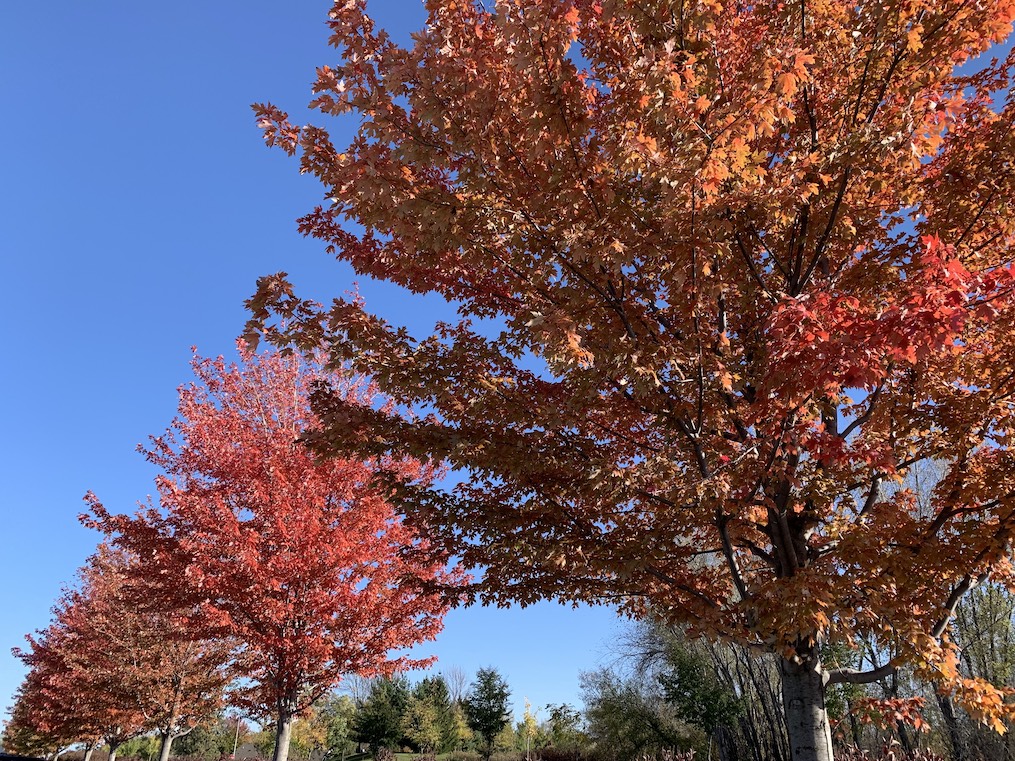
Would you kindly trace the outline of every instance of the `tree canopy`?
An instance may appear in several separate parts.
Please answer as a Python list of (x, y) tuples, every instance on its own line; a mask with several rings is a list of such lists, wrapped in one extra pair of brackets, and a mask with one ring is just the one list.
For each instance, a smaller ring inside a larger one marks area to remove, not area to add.
[(297, 441), (304, 429), (316, 425), (308, 401), (311, 385), (319, 382), (357, 405), (376, 401), (368, 383), (334, 372), (322, 375), (298, 357), (242, 351), (240, 364), (194, 357), (195, 383), (180, 389), (179, 415), (166, 435), (153, 438), (145, 455), (165, 473), (157, 479), (159, 502), (131, 516), (109, 514), (93, 495), (89, 499), (94, 518), (88, 519), (141, 558), (161, 600), (192, 611), (191, 632), (235, 638), (240, 644), (247, 683), (234, 693), (233, 700), (253, 714), (275, 718), (279, 727), (275, 761), (284, 761), (293, 719), (350, 674), (370, 675), (423, 666), (431, 660), (388, 653), (435, 637), (449, 603), (424, 587), (428, 584), (454, 585), (461, 576), (447, 567), (447, 558), (419, 557), (427, 545), (404, 524), (371, 481), (374, 470), (381, 467), (406, 479), (429, 480), (433, 471), (414, 460), (317, 459)]
[[(908, 663), (997, 728), (1014, 705), (984, 679), (960, 677), (947, 625), (961, 596), (988, 577), (1011, 582), (1008, 554), (1015, 518), (1015, 477), (1010, 446), (1015, 423), (1015, 273), (1013, 269), (1012, 52), (999, 61), (981, 56), (1010, 35), (1015, 6), (1011, 1), (770, 2), (724, 5), (712, 0), (505, 0), (491, 6), (458, 0), (428, 1), (428, 23), (405, 48), (373, 24), (359, 0), (335, 4), (328, 24), (341, 60), (318, 69), (312, 104), (325, 117), (356, 114), (360, 128), (348, 147), (334, 145), (325, 125), (297, 126), (275, 105), (255, 107), (266, 141), (300, 157), (300, 170), (321, 180), (327, 201), (300, 220), (300, 228), (364, 274), (454, 301), (464, 319), (417, 338), (369, 313), (359, 299), (340, 299), (324, 310), (298, 297), (282, 275), (263, 278), (253, 299), (249, 335), (309, 349), (325, 344), (335, 361), (350, 361), (413, 417), (352, 404), (322, 390), (314, 399), (320, 427), (309, 439), (319, 452), (419, 458), (455, 467), (465, 479), (453, 488), (402, 486), (397, 497), (411, 523), (485, 573), (473, 593), (485, 601), (612, 600), (637, 617), (650, 607), (667, 620), (780, 655), (795, 759), (830, 757), (824, 683), (872, 680)], [(818, 647), (859, 638), (875, 640), (884, 661), (865, 674), (822, 666)], [(925, 508), (897, 484), (915, 464), (934, 460), (943, 472)]]

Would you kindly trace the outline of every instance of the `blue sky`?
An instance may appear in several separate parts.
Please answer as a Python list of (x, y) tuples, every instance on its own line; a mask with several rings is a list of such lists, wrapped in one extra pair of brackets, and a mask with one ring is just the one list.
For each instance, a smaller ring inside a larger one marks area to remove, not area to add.
[[(2, 303), (5, 346), (0, 391), (6, 400), (0, 476), (0, 712), (7, 708), (24, 671), (10, 653), (26, 633), (48, 624), (50, 607), (100, 538), (76, 523), (84, 492), (93, 489), (110, 509), (127, 511), (151, 492), (154, 471), (134, 449), (139, 442), (164, 430), (176, 408), (176, 387), (188, 381), (192, 344), (204, 355), (229, 354), (246, 318), (243, 307), (259, 275), (288, 270), (301, 295), (326, 299), (352, 286), (352, 272), (323, 253), (321, 243), (301, 239), (293, 222), (322, 195), (315, 181), (298, 176), (295, 161), (264, 147), (248, 105), (270, 99), (300, 120), (316, 66), (335, 62), (323, 22), (331, 3), (321, 0), (281, 3), (258, 0), (183, 0), (169, 5), (107, 0), (89, 2), (5, 2), (0, 9), (0, 90), (5, 118), (0, 129), (0, 247), (7, 286)], [(506, 676), (520, 709), (525, 695), (536, 705), (578, 701), (578, 673), (612, 661), (611, 643), (626, 627), (610, 610), (541, 605), (526, 610), (464, 609), (448, 615), (445, 632), (427, 651), (472, 675), (479, 666), (494, 665)], [(436, 299), (418, 299), (389, 286), (359, 282), (371, 309), (422, 332), (452, 311)], [(402, 41), (423, 22), (422, 4), (413, 0), (373, 0), (372, 15)]]

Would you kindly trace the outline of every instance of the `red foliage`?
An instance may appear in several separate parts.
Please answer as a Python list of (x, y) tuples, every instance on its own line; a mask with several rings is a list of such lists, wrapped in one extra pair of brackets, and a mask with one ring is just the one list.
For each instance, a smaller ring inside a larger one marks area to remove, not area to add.
[[(388, 654), (436, 636), (448, 603), (426, 585), (455, 583), (459, 576), (439, 563), (417, 563), (413, 550), (426, 548), (397, 518), (374, 482), (375, 462), (345, 459), (317, 460), (298, 440), (304, 430), (316, 424), (307, 400), (315, 382), (325, 382), (349, 403), (367, 405), (376, 401), (368, 384), (333, 374), (320, 376), (296, 357), (242, 353), (241, 363), (194, 358), (197, 383), (180, 388), (179, 415), (166, 435), (154, 439), (144, 454), (165, 473), (157, 479), (160, 507), (149, 507), (133, 517), (110, 515), (92, 494), (88, 498), (98, 525), (142, 558), (150, 582), (176, 606), (195, 609), (191, 627), (209, 636), (232, 636), (241, 644), (245, 676), (250, 680), (237, 696), (248, 711), (285, 718), (298, 713), (349, 673), (370, 674), (420, 666), (430, 661)], [(412, 460), (386, 461), (385, 470), (407, 480), (429, 480), (433, 474)]]

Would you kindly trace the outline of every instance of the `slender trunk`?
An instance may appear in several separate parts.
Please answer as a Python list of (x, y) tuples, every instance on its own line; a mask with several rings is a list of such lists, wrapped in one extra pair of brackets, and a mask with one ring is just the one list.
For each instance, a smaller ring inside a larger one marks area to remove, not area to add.
[(965, 757), (964, 748), (962, 743), (958, 721), (955, 711), (949, 696), (936, 693), (937, 699), (952, 747), (952, 759), (955, 761), (964, 761)]
[(825, 677), (815, 648), (809, 652), (797, 650), (804, 659), (800, 664), (783, 658), (780, 665), (786, 725), (790, 743), (792, 761), (833, 761), (832, 741), (825, 703)]
[(281, 710), (277, 718), (276, 731), (276, 739), (272, 761), (287, 761), (290, 743), (293, 718), (291, 713)]
[(849, 719), (852, 741), (852, 745), (860, 748), (861, 742), (861, 733), (862, 731), (853, 708), (853, 702), (847, 699), (846, 701), (847, 713)]
[(161, 743), (159, 757), (159, 761), (169, 761), (172, 744), (175, 736), (173, 735), (171, 731), (165, 730), (160, 735)]
[(896, 730), (900, 740), (900, 744), (905, 754), (911, 754), (915, 751), (915, 747), (903, 722), (896, 722)]
[(173, 733), (173, 727), (177, 725), (181, 708), (183, 687), (182, 678), (176, 677), (174, 680), (174, 685), (173, 700), (168, 717), (164, 721), (163, 726), (165, 727), (160, 733), (161, 744), (160, 746), (159, 761), (169, 761), (172, 743), (177, 735)]
[(123, 742), (114, 742), (110, 741), (109, 744), (109, 750), (108, 761), (116, 761), (116, 757), (118, 749)]
[(83, 758), (83, 761), (90, 761), (94, 750), (94, 745), (90, 745), (92, 744), (86, 746)]

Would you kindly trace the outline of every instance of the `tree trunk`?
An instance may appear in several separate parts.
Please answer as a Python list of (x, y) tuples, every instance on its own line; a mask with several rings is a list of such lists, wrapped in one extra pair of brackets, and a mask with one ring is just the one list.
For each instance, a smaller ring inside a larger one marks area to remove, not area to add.
[(280, 712), (277, 719), (276, 730), (276, 739), (272, 761), (287, 761), (290, 743), (293, 718), (291, 714), (286, 712)]
[(94, 750), (94, 745), (90, 745), (92, 744), (86, 746), (83, 758), (83, 761), (90, 761)]
[(782, 659), (780, 665), (786, 723), (790, 744), (792, 761), (833, 761), (832, 741), (825, 703), (825, 677), (815, 648), (809, 652), (797, 650), (804, 659), (802, 663), (796, 663), (787, 659)]
[(169, 761), (172, 744), (175, 736), (169, 731), (165, 731), (160, 734), (161, 744), (160, 748), (159, 761)]
[(965, 755), (960, 733), (958, 721), (950, 697), (936, 692), (936, 696), (948, 734), (952, 747), (952, 758), (956, 761), (964, 761)]
[(109, 750), (108, 761), (116, 761), (116, 757), (117, 751), (120, 746), (123, 742), (109, 742)]

